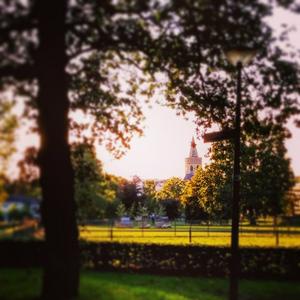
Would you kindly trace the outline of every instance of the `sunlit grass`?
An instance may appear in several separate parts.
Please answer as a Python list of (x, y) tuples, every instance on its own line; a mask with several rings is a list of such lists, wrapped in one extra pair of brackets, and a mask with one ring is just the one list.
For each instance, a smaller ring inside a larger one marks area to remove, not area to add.
[[(169, 229), (145, 229), (143, 230), (139, 228), (115, 228), (95, 226), (86, 226), (81, 228), (80, 233), (80, 239), (91, 241), (108, 241), (127, 242), (146, 243), (169, 244), (183, 244), (229, 246), (230, 244), (230, 227), (223, 227), (224, 232), (217, 232), (217, 228), (219, 231), (221, 227), (210, 227), (208, 231), (200, 231), (207, 227), (199, 227), (193, 228), (191, 236), (191, 243), (188, 228), (182, 227), (178, 227), (175, 232), (175, 228)], [(245, 227), (240, 234), (240, 246), (261, 247), (276, 247), (276, 234), (270, 230), (270, 231), (262, 233), (259, 229), (249, 233), (245, 232)], [(284, 247), (300, 247), (300, 235), (292, 234), (279, 234), (279, 246)], [(296, 227), (297, 230), (300, 229)]]
[[(179, 225), (170, 229), (148, 228), (141, 229), (137, 227), (133, 228), (123, 228), (104, 226), (80, 226), (80, 237), (82, 240), (104, 242), (110, 241), (119, 242), (151, 243), (160, 244), (188, 245), (189, 244), (198, 245), (221, 246), (230, 246), (231, 226), (215, 226), (193, 225), (190, 240), (189, 225)], [(277, 227), (275, 231), (273, 226), (254, 226), (244, 225), (240, 227), (240, 245), (243, 247), (300, 247), (300, 227), (293, 227), (281, 226)], [(3, 228), (0, 232), (0, 239), (13, 237), (15, 233), (22, 230), (24, 225), (19, 225)], [(34, 236), (28, 236), (28, 239), (33, 238), (43, 239), (44, 234), (42, 230), (38, 230)], [(278, 245), (277, 240), (276, 231), (278, 232)]]

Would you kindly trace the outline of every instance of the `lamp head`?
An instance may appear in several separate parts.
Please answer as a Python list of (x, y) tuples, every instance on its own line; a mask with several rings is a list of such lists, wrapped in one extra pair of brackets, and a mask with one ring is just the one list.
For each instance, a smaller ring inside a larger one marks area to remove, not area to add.
[(228, 49), (225, 53), (226, 56), (228, 61), (234, 66), (237, 66), (239, 63), (243, 65), (243, 66), (248, 64), (250, 62), (257, 52), (255, 49), (247, 48), (231, 48), (233, 49)]

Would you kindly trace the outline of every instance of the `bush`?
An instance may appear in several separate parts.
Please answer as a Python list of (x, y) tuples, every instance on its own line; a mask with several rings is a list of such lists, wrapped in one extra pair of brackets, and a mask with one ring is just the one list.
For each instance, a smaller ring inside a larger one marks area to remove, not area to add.
[[(230, 249), (226, 247), (187, 246), (146, 244), (116, 243), (110, 243), (81, 243), (81, 259), (83, 267), (90, 268), (97, 270), (125, 270), (154, 273), (176, 275), (190, 275), (227, 277), (229, 273), (228, 267), (230, 256)], [(280, 248), (242, 248), (240, 252), (241, 256), (241, 277), (246, 278), (283, 279), (300, 279), (300, 249)], [(25, 242), (5, 241), (0, 241), (0, 267), (36, 267), (42, 265), (44, 250), (44, 243), (36, 241)]]
[(2, 240), (0, 243), (0, 267), (17, 267), (15, 268), (24, 267), (41, 267), (43, 258), (44, 248), (44, 243), (40, 241), (22, 241)]
[[(166, 274), (189, 275), (216, 276), (227, 277), (229, 273), (230, 248), (226, 247), (193, 246), (163, 245), (126, 243), (86, 243), (82, 245), (82, 261), (84, 266), (95, 269), (106, 269), (131, 270), (154, 273)], [(283, 278), (291, 278), (300, 279), (300, 249), (275, 248), (242, 248), (240, 252), (241, 256), (241, 277), (250, 278), (266, 278), (270, 279)]]

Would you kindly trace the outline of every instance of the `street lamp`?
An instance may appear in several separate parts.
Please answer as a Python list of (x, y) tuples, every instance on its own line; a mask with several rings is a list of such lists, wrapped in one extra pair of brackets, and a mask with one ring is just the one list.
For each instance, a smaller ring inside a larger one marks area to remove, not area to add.
[(233, 185), (232, 219), (231, 236), (231, 249), (230, 272), (230, 281), (229, 300), (238, 300), (238, 283), (240, 258), (239, 251), (239, 215), (240, 207), (239, 209), (240, 201), (240, 158), (241, 154), (240, 147), (241, 143), (240, 139), (241, 133), (241, 78), (242, 68), (249, 63), (256, 53), (253, 49), (238, 48), (234, 49), (230, 49), (225, 53), (228, 60), (232, 65), (236, 67), (237, 71), (236, 102), (235, 115), (234, 142), (234, 162)]
[(253, 49), (247, 48), (233, 48), (235, 49), (230, 49), (225, 52), (227, 59), (233, 66), (237, 66), (239, 63), (243, 65), (244, 66), (250, 63), (250, 62), (255, 55), (257, 51)]

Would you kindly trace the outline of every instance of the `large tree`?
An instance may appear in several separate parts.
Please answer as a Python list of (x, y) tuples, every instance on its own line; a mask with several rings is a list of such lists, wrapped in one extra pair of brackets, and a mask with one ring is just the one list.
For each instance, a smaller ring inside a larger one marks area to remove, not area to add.
[[(283, 130), (277, 127), (272, 129), (267, 135), (253, 137), (253, 135), (243, 134), (241, 166), (241, 214), (253, 224), (258, 217), (267, 215), (276, 217), (278, 215), (284, 213), (287, 203), (287, 194), (294, 182), (294, 178), (290, 166), (290, 161), (286, 156), (286, 149), (284, 145), (285, 135)], [(228, 218), (230, 215), (232, 195), (233, 155), (233, 145), (229, 142), (219, 142), (212, 146), (210, 153), (211, 159), (211, 163), (200, 174), (196, 173), (191, 182), (196, 199), (204, 208), (208, 213), (212, 213), (216, 218)]]
[(145, 205), (148, 209), (149, 213), (157, 213), (159, 210), (159, 202), (156, 196), (157, 193), (156, 188), (155, 181), (153, 180), (145, 180), (143, 183), (143, 192)]
[(144, 199), (141, 188), (135, 180), (129, 180), (131, 181), (124, 180), (124, 181), (120, 183), (119, 188), (118, 197), (125, 207), (127, 214), (132, 216), (136, 216), (139, 207), (144, 204)]
[[(219, 200), (219, 196), (221, 195), (224, 197), (223, 183), (225, 179), (221, 172), (218, 170), (213, 170), (213, 164), (206, 166), (203, 170), (202, 168), (198, 168), (195, 173), (191, 180), (187, 182), (183, 197), (185, 207), (186, 215), (187, 220), (206, 220), (216, 218), (220, 219), (225, 217), (224, 214), (225, 211), (222, 208), (222, 204)], [(228, 211), (226, 216), (228, 218)]]
[(185, 189), (185, 181), (181, 179), (176, 177), (173, 177), (167, 180), (166, 180), (161, 189), (156, 193), (156, 197), (159, 201), (162, 206), (163, 206), (166, 213), (169, 218), (172, 219), (178, 218), (181, 214), (183, 206), (182, 205), (183, 197)]
[(103, 170), (101, 161), (97, 159), (94, 147), (88, 144), (79, 144), (77, 143), (72, 145), (72, 165), (74, 170), (75, 184), (75, 196), (77, 207), (77, 212), (78, 220), (82, 221), (98, 219), (103, 219), (108, 205), (116, 200), (117, 193), (117, 189), (112, 188), (111, 184)]
[(185, 181), (177, 177), (173, 177), (165, 181), (162, 187), (156, 194), (157, 199), (161, 200), (170, 199), (181, 201), (184, 190), (185, 185)]
[[(139, 5), (116, 3), (92, 1), (41, 0), (19, 1), (1, 1), (0, 8), (2, 12), (0, 21), (1, 45), (0, 55), (1, 59), (0, 72), (2, 90), (9, 89), (28, 98), (27, 111), (29, 116), (36, 119), (40, 136), (39, 163), (43, 202), (42, 207), (42, 218), (46, 233), (45, 262), (42, 296), (46, 299), (69, 299), (78, 295), (79, 263), (78, 233), (75, 215), (76, 208), (74, 198), (74, 175), (71, 163), (69, 141), (69, 109), (83, 108), (87, 112), (93, 114), (94, 122), (92, 128), (86, 129), (94, 132), (98, 129), (112, 134), (99, 136), (107, 141), (107, 146), (112, 150), (118, 150), (113, 141), (120, 141), (123, 146), (128, 147), (128, 142), (134, 132), (140, 132), (139, 124), (141, 117), (141, 112), (133, 96), (127, 96), (114, 74), (106, 73), (102, 70), (106, 64), (112, 69), (116, 69), (119, 65), (112, 57), (113, 51), (131, 50), (131, 41), (137, 41), (142, 27), (130, 14), (131, 6), (138, 8), (137, 12), (144, 8)], [(82, 124), (72, 123), (73, 130), (84, 128)], [(122, 18), (123, 13), (130, 18)]]
[[(115, 202), (118, 201), (117, 196), (119, 192), (119, 188), (124, 179), (104, 172), (102, 163), (96, 156), (95, 147), (88, 143), (72, 143), (71, 148), (71, 154), (72, 166), (74, 170), (75, 188), (75, 198), (77, 206), (77, 219), (81, 222), (91, 219), (100, 219), (106, 217), (107, 212), (113, 207), (116, 206)], [(37, 160), (38, 150), (34, 147), (30, 147), (25, 150), (23, 159), (18, 162), (19, 170), (19, 175), (17, 179), (11, 180), (5, 186), (7, 191), (12, 194), (20, 194), (37, 198), (41, 198), (41, 190), (38, 183), (39, 173)]]

